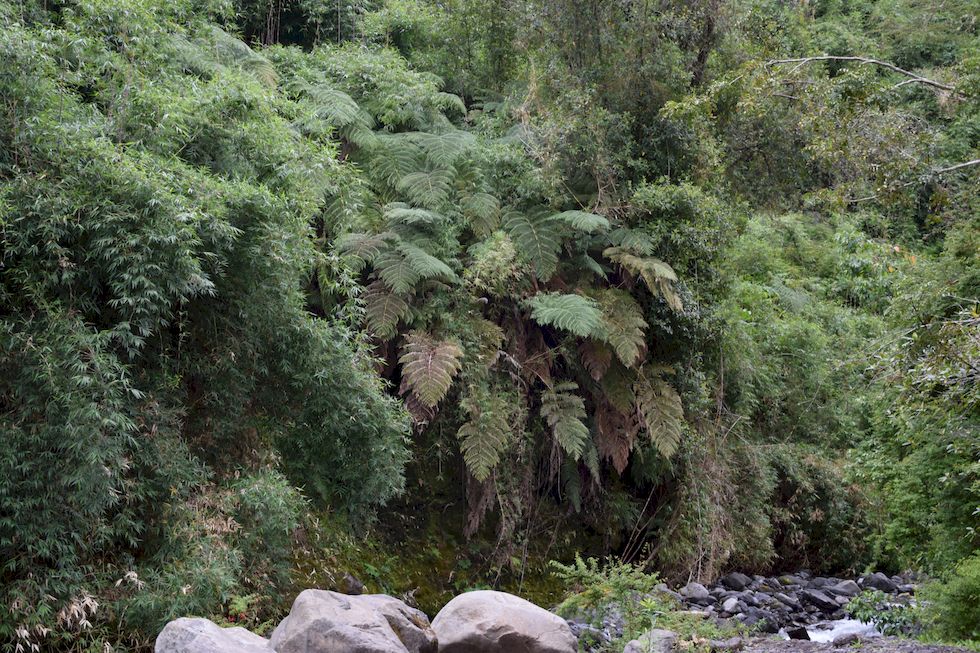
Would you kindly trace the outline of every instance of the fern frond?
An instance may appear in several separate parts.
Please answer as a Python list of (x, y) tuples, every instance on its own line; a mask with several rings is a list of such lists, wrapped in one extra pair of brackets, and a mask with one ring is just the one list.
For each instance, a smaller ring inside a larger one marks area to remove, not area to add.
[(417, 133), (413, 135), (413, 139), (425, 152), (431, 162), (440, 167), (448, 167), (453, 165), (460, 157), (473, 149), (477, 139), (470, 133), (460, 130), (453, 130), (442, 134), (426, 133)]
[(592, 213), (583, 211), (573, 210), (559, 213), (552, 216), (552, 219), (565, 223), (578, 230), (588, 233), (594, 233), (598, 231), (604, 231), (610, 229), (610, 223), (605, 217)]
[(592, 336), (602, 332), (602, 314), (594, 301), (586, 297), (574, 294), (541, 293), (526, 300), (526, 304), (530, 308), (532, 319), (539, 324), (552, 326), (565, 330), (582, 337)]
[(399, 362), (402, 366), (402, 374), (406, 385), (425, 406), (433, 407), (447, 394), (455, 375), (460, 370), (460, 360), (463, 353), (459, 346), (452, 342), (435, 340), (427, 333), (415, 331), (406, 335), (401, 351)]
[(439, 92), (435, 94), (435, 103), (438, 108), (445, 112), (456, 111), (462, 115), (466, 115), (466, 107), (463, 99), (459, 96), (451, 93), (443, 92)]
[(611, 245), (622, 248), (640, 256), (648, 256), (654, 252), (655, 244), (650, 236), (643, 231), (622, 227), (609, 231), (608, 238)]
[(375, 260), (374, 264), (379, 276), (394, 292), (401, 294), (408, 294), (412, 292), (421, 278), (415, 269), (400, 251), (386, 251)]
[(683, 433), (684, 422), (683, 403), (678, 393), (658, 373), (648, 370), (640, 370), (635, 386), (637, 413), (652, 442), (666, 459), (671, 457), (678, 449)]
[(584, 366), (594, 381), (600, 381), (605, 374), (609, 369), (612, 362), (612, 351), (603, 343), (590, 339), (583, 341), (579, 347), (579, 352)]
[(489, 391), (485, 388), (478, 386), (471, 386), (467, 395), (461, 402), (461, 407), (467, 412), (468, 420), (457, 432), (464, 461), (471, 474), (480, 482), (486, 480), (495, 466), (499, 463), (501, 455), (512, 437), (512, 431), (510, 420), (513, 404), (509, 397)]
[(436, 277), (442, 277), (454, 281), (457, 277), (451, 268), (441, 260), (430, 254), (420, 247), (410, 243), (403, 241), (398, 243), (397, 248), (404, 255), (405, 259), (421, 279), (428, 279)]
[(358, 123), (370, 126), (371, 120), (370, 115), (363, 111), (352, 97), (342, 91), (323, 84), (311, 84), (302, 86), (302, 91), (315, 106), (314, 117), (338, 128)]
[(643, 317), (642, 309), (628, 292), (618, 289), (603, 289), (594, 294), (602, 312), (604, 328), (604, 338), (614, 349), (616, 354), (625, 366), (631, 367), (638, 363), (645, 350), (645, 330), (648, 326)]
[(618, 473), (622, 474), (626, 467), (638, 432), (638, 426), (632, 415), (619, 412), (613, 406), (601, 401), (596, 407), (595, 420), (598, 433), (597, 444), (598, 453), (604, 458), (610, 459)]
[(605, 257), (617, 263), (632, 274), (641, 277), (652, 292), (662, 297), (674, 311), (683, 311), (683, 305), (680, 298), (673, 289), (673, 282), (677, 281), (676, 273), (668, 264), (654, 257), (643, 257), (637, 256), (620, 247), (609, 247), (602, 253)]
[(586, 416), (584, 400), (574, 392), (579, 388), (573, 381), (558, 384), (542, 393), (540, 413), (552, 430), (553, 435), (563, 451), (574, 459), (579, 460), (585, 450), (590, 433), (583, 420)]
[(453, 183), (454, 175), (450, 170), (437, 168), (432, 170), (411, 172), (402, 176), (397, 183), (397, 189), (407, 194), (413, 203), (432, 209), (438, 208), (447, 201)]
[(634, 412), (635, 396), (634, 385), (636, 377), (636, 372), (629, 370), (617, 361), (613, 359), (609, 368), (600, 381), (603, 396), (619, 413), (628, 414)]
[(557, 268), (560, 245), (560, 238), (557, 223), (549, 217), (541, 215), (533, 216), (513, 211), (509, 214), (504, 226), (507, 231), (511, 236), (526, 261), (534, 265), (538, 277), (545, 282), (552, 277)]
[(467, 196), (461, 201), (461, 208), (464, 215), (468, 220), (474, 233), (481, 238), (488, 236), (499, 227), (500, 205), (496, 197), (487, 193), (478, 192)]
[(240, 39), (216, 26), (212, 26), (211, 33), (213, 50), (217, 58), (222, 64), (236, 66), (249, 72), (264, 85), (270, 87), (275, 87), (279, 81), (275, 68), (269, 60), (255, 51)]
[(349, 233), (339, 237), (336, 243), (336, 247), (341, 253), (350, 255), (358, 259), (358, 268), (362, 268), (364, 264), (373, 263), (387, 246), (387, 238), (389, 234), (377, 234)]
[(390, 224), (399, 223), (411, 225), (418, 224), (434, 224), (446, 221), (445, 216), (430, 210), (414, 207), (401, 202), (388, 203), (384, 208), (384, 215)]
[(391, 291), (382, 281), (375, 281), (369, 285), (362, 296), (365, 306), (365, 317), (368, 329), (376, 337), (383, 340), (389, 339), (395, 335), (398, 322), (409, 314), (409, 305), (402, 297)]
[(424, 154), (421, 148), (409, 139), (403, 138), (398, 134), (390, 134), (378, 133), (377, 137), (378, 145), (373, 151), (374, 155), (367, 169), (374, 175), (378, 176), (392, 186), (396, 186), (399, 180), (406, 175), (417, 171), (423, 167)]
[(597, 276), (604, 280), (607, 279), (607, 270), (593, 258), (587, 254), (581, 254), (576, 259), (577, 267), (591, 271)]

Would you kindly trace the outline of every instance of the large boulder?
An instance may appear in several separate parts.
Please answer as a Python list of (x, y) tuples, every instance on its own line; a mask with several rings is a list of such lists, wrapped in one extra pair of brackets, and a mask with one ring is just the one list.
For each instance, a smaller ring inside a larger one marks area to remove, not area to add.
[(686, 598), (693, 601), (707, 601), (711, 599), (711, 594), (704, 585), (696, 582), (691, 582), (679, 590), (679, 593)]
[(479, 589), (459, 595), (446, 604), (431, 623), (439, 642), (439, 653), (493, 653), (504, 651), (511, 653), (574, 653), (577, 649), (577, 642), (568, 625), (564, 620), (544, 609), (519, 597), (506, 593)]
[(800, 592), (800, 596), (804, 601), (820, 610), (827, 612), (832, 612), (838, 609), (839, 605), (832, 597), (820, 590), (807, 589)]
[(875, 589), (887, 593), (893, 593), (897, 591), (898, 587), (894, 581), (881, 572), (875, 572), (875, 573), (865, 576), (860, 579), (863, 587)]
[(365, 595), (351, 596), (325, 590), (304, 590), (295, 600), (289, 614), (273, 632), (269, 645), (277, 653), (436, 653), (438, 648), (435, 634), (425, 614), (392, 597), (385, 595)]
[(861, 593), (861, 589), (857, 583), (852, 580), (843, 580), (827, 588), (825, 588), (837, 594), (849, 597), (854, 597)]
[(744, 590), (752, 584), (752, 579), (746, 575), (738, 572), (734, 572), (722, 577), (720, 583), (727, 588), (732, 590), (739, 591)]
[(179, 618), (167, 624), (157, 638), (155, 645), (155, 653), (271, 653), (268, 640), (241, 627), (223, 628), (204, 618)]

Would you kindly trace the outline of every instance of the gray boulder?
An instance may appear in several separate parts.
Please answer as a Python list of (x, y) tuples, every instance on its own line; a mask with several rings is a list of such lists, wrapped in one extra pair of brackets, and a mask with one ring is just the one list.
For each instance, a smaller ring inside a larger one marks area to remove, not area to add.
[(268, 640), (241, 627), (222, 628), (207, 619), (199, 618), (179, 618), (167, 624), (157, 638), (155, 645), (155, 653), (272, 653)]
[(695, 601), (701, 601), (710, 600), (711, 596), (709, 592), (705, 586), (697, 582), (693, 582), (688, 584), (679, 590), (679, 593), (687, 599)]
[(673, 653), (676, 648), (677, 635), (672, 631), (660, 629), (653, 629), (642, 636), (638, 639), (630, 641), (626, 646), (623, 653)]
[(898, 588), (896, 583), (884, 574), (880, 572), (876, 572), (862, 578), (861, 582), (864, 587), (868, 587), (889, 593), (895, 593)]
[(277, 653), (436, 653), (438, 648), (435, 635), (425, 614), (392, 597), (385, 595), (367, 595), (351, 596), (325, 590), (305, 590), (296, 598), (289, 614), (273, 632), (269, 645)]
[(540, 607), (521, 598), (507, 593), (487, 590), (477, 590), (459, 595), (446, 604), (431, 623), (439, 642), (439, 653), (476, 653), (504, 651), (515, 653), (574, 653), (577, 649), (577, 642), (565, 620)]
[(837, 594), (849, 597), (857, 596), (861, 591), (861, 590), (857, 583), (852, 580), (843, 580), (827, 588), (825, 588)]
[(807, 589), (802, 591), (798, 594), (802, 600), (814, 607), (820, 610), (827, 611), (833, 611), (837, 610), (839, 606), (835, 600), (822, 591), (818, 590)]
[(723, 602), (722, 606), (722, 610), (728, 613), (733, 614), (739, 611), (740, 607), (740, 602), (738, 598), (733, 596), (728, 598)]
[(720, 582), (727, 588), (732, 590), (739, 591), (746, 589), (753, 582), (751, 578), (744, 574), (737, 572), (733, 572), (723, 577)]

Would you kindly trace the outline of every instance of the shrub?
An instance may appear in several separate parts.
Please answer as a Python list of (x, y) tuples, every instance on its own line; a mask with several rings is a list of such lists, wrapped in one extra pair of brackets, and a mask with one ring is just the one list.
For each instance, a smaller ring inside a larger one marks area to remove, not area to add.
[(980, 641), (980, 551), (961, 561), (954, 567), (945, 579), (927, 584), (922, 588), (921, 595), (928, 634), (947, 641)]

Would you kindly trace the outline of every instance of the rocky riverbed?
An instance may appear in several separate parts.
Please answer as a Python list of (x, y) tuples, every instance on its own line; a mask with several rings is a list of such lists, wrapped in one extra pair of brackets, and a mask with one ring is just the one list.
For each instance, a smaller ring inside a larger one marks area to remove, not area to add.
[[(206, 619), (184, 618), (169, 623), (157, 639), (155, 653), (572, 653), (611, 649), (613, 642), (623, 640), (623, 606), (607, 605), (598, 612), (567, 620), (521, 598), (501, 592), (483, 590), (463, 593), (448, 603), (431, 622), (425, 613), (387, 595), (353, 595), (321, 590), (306, 590), (297, 597), (288, 616), (276, 627), (268, 639), (241, 628), (222, 628)], [(855, 580), (815, 577), (805, 571), (776, 577), (748, 576), (733, 572), (709, 587), (694, 582), (672, 590), (664, 584), (654, 589), (659, 598), (672, 597), (689, 614), (721, 624), (742, 623), (754, 635), (701, 643), (715, 653), (816, 653), (839, 651), (860, 642), (862, 653), (953, 653), (956, 648), (928, 646), (913, 641), (878, 637), (866, 638), (867, 629), (827, 631), (827, 642), (801, 641), (820, 631), (820, 626), (844, 618), (846, 604), (866, 587), (889, 593), (895, 602), (910, 601), (915, 588), (908, 578), (872, 574)], [(674, 653), (679, 650), (677, 634), (666, 630), (653, 630), (638, 639), (625, 643), (624, 653)]]

